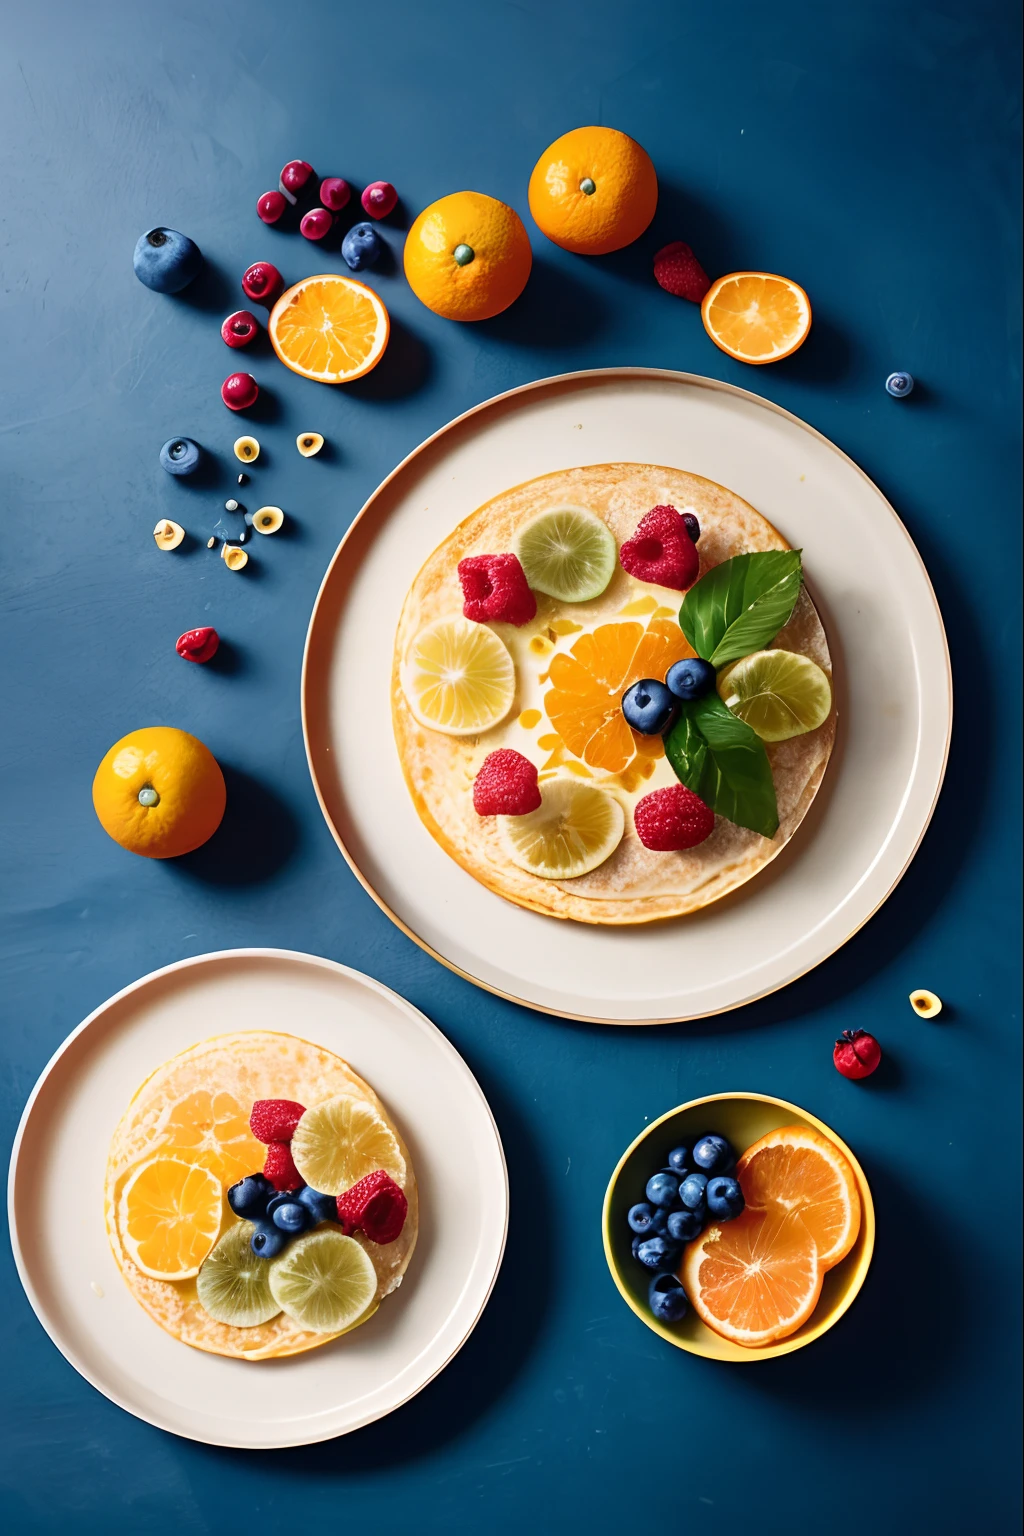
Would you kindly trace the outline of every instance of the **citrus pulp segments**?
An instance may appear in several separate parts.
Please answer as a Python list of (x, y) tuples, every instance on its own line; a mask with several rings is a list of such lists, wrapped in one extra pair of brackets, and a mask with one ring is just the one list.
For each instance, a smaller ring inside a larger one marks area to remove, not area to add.
[(811, 325), (811, 307), (806, 291), (791, 280), (774, 274), (755, 272), (739, 272), (726, 275), (714, 282), (703, 299), (701, 309), (704, 326), (713, 342), (731, 357), (756, 365), (770, 363), (791, 355), (805, 340)]
[(119, 1230), (127, 1252), (142, 1273), (153, 1279), (179, 1281), (193, 1278), (215, 1243), (220, 1229), (223, 1205), (221, 1183), (208, 1169), (176, 1159), (153, 1157), (136, 1168), (123, 1188), (118, 1213)]
[(679, 1274), (692, 1306), (705, 1325), (736, 1344), (751, 1348), (766, 1345), (791, 1335), (811, 1317), (819, 1298), (825, 1273), (813, 1238), (797, 1215), (774, 1208), (766, 1211), (747, 1208), (732, 1222), (710, 1226), (686, 1248)]
[(717, 689), (725, 705), (755, 731), (762, 740), (773, 742), (787, 740), (818, 728), (829, 717), (832, 701), (831, 685), (825, 672), (810, 658), (791, 651), (769, 649), (750, 654), (723, 670), (717, 678)]
[(334, 1334), (351, 1328), (364, 1318), (374, 1303), (376, 1292), (376, 1275), (371, 1261), (359, 1242), (331, 1228), (323, 1228), (293, 1242), (278, 1259), (272, 1261), (269, 1285), (274, 1298), (284, 1312), (301, 1327), (315, 1333)]
[(609, 792), (571, 778), (557, 778), (543, 784), (541, 807), (527, 815), (499, 817), (501, 834), (509, 858), (519, 867), (545, 879), (566, 879), (582, 875), (598, 867), (615, 851), (625, 831), (625, 815), (617, 799)]
[(379, 361), (387, 345), (390, 328), (388, 312), (377, 294), (365, 284), (340, 274), (322, 274), (306, 278), (283, 293), (273, 307), (268, 322), (268, 334), (278, 358), (295, 373), (315, 381), (335, 384), (353, 381), (370, 371)]
[(596, 599), (606, 590), (616, 569), (617, 549), (614, 537), (602, 520), (584, 508), (563, 505), (543, 512), (520, 531), (515, 542), (515, 550), (531, 588), (563, 602), (582, 602)]
[(506, 718), (514, 702), (516, 685), (514, 662), (507, 648), (493, 630), (459, 616), (440, 620), (416, 635), (404, 665), (402, 678), (403, 692), (415, 718), (423, 725), (450, 735), (476, 735), (494, 726)]
[(397, 1140), (390, 1128), (366, 1101), (342, 1094), (306, 1111), (299, 1121), (291, 1142), (291, 1153), (297, 1169), (307, 1184), (322, 1193), (338, 1196), (371, 1172), (383, 1168), (400, 1187), (405, 1187), (406, 1164)]
[(741, 1185), (748, 1208), (798, 1214), (816, 1244), (823, 1271), (833, 1267), (849, 1253), (859, 1235), (861, 1220), (861, 1201), (851, 1163), (830, 1140), (811, 1128), (794, 1125), (778, 1128), (749, 1147), (738, 1162), (735, 1175)]
[(223, 1234), (201, 1267), (196, 1282), (198, 1298), (205, 1311), (216, 1321), (238, 1327), (254, 1327), (268, 1322), (282, 1310), (270, 1290), (270, 1262), (256, 1256), (249, 1245), (254, 1227), (248, 1222), (237, 1222)]

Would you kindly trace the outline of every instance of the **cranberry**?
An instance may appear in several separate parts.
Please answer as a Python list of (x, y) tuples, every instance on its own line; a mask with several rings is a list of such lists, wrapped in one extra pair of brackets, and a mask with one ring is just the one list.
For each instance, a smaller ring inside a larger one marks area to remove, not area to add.
[(328, 235), (334, 223), (334, 215), (326, 209), (318, 207), (306, 213), (300, 221), (300, 232), (306, 238), (312, 241), (320, 241)]
[(870, 1033), (861, 1029), (843, 1031), (841, 1038), (836, 1041), (833, 1056), (834, 1065), (843, 1076), (852, 1079), (861, 1079), (873, 1073), (881, 1061), (882, 1053), (880, 1045)]
[(226, 318), (221, 327), (221, 335), (224, 342), (232, 349), (247, 346), (257, 335), (259, 327), (255, 316), (247, 311), (242, 310), (233, 313)]
[(345, 179), (330, 176), (322, 181), (320, 187), (320, 199), (324, 207), (334, 212), (338, 212), (346, 206), (351, 196), (351, 188)]
[(260, 219), (266, 224), (271, 225), (276, 223), (282, 216), (287, 206), (287, 202), (283, 194), (278, 190), (266, 192), (259, 197), (257, 204), (257, 212)]
[(301, 160), (294, 160), (287, 163), (280, 173), (279, 186), (281, 193), (291, 204), (295, 204), (300, 194), (315, 173), (312, 166), (308, 162)]
[(212, 659), (219, 647), (219, 635), (214, 628), (207, 626), (185, 632), (176, 641), (176, 652), (184, 659), (197, 663), (205, 663)]
[(221, 387), (221, 394), (224, 404), (233, 410), (243, 410), (252, 406), (258, 397), (259, 389), (256, 381), (251, 374), (239, 372), (227, 377)]
[(277, 268), (271, 263), (261, 261), (250, 266), (243, 275), (241, 285), (246, 296), (255, 302), (271, 307), (283, 289), (283, 279)]
[(396, 206), (399, 196), (392, 184), (382, 181), (372, 183), (365, 188), (361, 196), (361, 203), (366, 213), (375, 218), (385, 218)]

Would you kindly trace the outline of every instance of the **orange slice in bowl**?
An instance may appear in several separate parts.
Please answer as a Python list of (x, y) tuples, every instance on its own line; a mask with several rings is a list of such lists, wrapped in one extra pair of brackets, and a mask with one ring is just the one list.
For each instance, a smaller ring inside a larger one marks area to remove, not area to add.
[(367, 286), (341, 274), (324, 274), (309, 277), (285, 291), (276, 302), (268, 320), (268, 333), (277, 356), (289, 369), (308, 379), (333, 384), (351, 382), (369, 372), (379, 361), (388, 343), (390, 324), (387, 310), (377, 294)]
[(824, 1273), (814, 1240), (798, 1216), (775, 1207), (767, 1211), (748, 1208), (729, 1224), (709, 1226), (700, 1237), (687, 1246), (679, 1273), (687, 1295), (699, 1318), (716, 1333), (743, 1347), (763, 1346), (792, 1334), (809, 1319), (819, 1299)]
[(817, 1247), (822, 1268), (827, 1270), (841, 1261), (852, 1249), (861, 1228), (861, 1201), (853, 1170), (847, 1158), (827, 1137), (808, 1127), (793, 1125), (779, 1128), (752, 1145), (739, 1160), (736, 1171), (748, 1208), (798, 1214)]
[(810, 330), (812, 317), (810, 302), (804, 289), (787, 278), (769, 273), (738, 272), (723, 276), (713, 283), (702, 301), (701, 312), (705, 328), (714, 343), (731, 357), (750, 364), (766, 364), (789, 356), (801, 346)]

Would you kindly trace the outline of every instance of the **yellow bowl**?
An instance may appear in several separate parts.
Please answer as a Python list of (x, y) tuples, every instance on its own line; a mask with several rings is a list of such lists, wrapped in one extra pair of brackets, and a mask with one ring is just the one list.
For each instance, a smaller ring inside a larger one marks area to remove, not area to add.
[[(872, 1258), (875, 1230), (874, 1210), (870, 1190), (860, 1165), (848, 1146), (825, 1124), (801, 1108), (779, 1099), (755, 1093), (729, 1093), (698, 1098), (667, 1112), (645, 1128), (626, 1150), (612, 1174), (605, 1196), (602, 1219), (604, 1251), (613, 1279), (625, 1301), (648, 1327), (674, 1346), (711, 1359), (747, 1362), (768, 1359), (799, 1349), (821, 1336), (843, 1316), (860, 1290)], [(691, 1308), (678, 1324), (662, 1324), (648, 1309), (647, 1290), (651, 1274), (631, 1256), (632, 1235), (626, 1220), (630, 1207), (643, 1199), (647, 1179), (664, 1165), (668, 1153), (675, 1145), (715, 1130), (730, 1140), (738, 1155), (770, 1131), (790, 1123), (810, 1127), (828, 1137), (846, 1156), (853, 1168), (862, 1202), (862, 1221), (857, 1243), (844, 1260), (825, 1275), (821, 1297), (810, 1320), (792, 1335), (767, 1347), (745, 1348), (717, 1335), (700, 1321)]]

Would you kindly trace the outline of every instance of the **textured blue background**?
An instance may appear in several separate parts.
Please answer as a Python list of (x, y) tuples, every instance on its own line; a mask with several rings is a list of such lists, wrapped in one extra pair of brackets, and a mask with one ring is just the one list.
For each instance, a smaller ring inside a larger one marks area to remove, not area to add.
[[(36, 1074), (68, 1030), (115, 989), (177, 957), (233, 945), (280, 944), (362, 967), (417, 1002), (455, 1040), (490, 1096), (507, 1148), (515, 1209), (505, 1267), (483, 1323), (443, 1377), (390, 1420), (320, 1448), (258, 1456), (203, 1448), (138, 1424), (82, 1383), (43, 1335), (2, 1255), (4, 1512), (13, 1531), (150, 1534), (295, 1529), (314, 1518), (354, 1529), (618, 1530), (902, 1532), (1016, 1529), (1018, 1161), (1017, 861), (1020, 499), (1017, 474), (1018, 28), (1014, 0), (851, 0), (851, 4), (592, 0), (177, 3), (4, 4), (0, 57), (2, 570), (3, 1128), (8, 1143)], [(380, 478), (427, 433), (494, 392), (552, 372), (603, 364), (647, 364), (699, 371), (762, 391), (834, 438), (888, 493), (921, 547), (945, 614), (959, 687), (953, 756), (938, 816), (908, 876), (881, 912), (837, 957), (783, 993), (721, 1020), (641, 1032), (563, 1024), (480, 994), (406, 941), (349, 875), (319, 815), (303, 759), (298, 688), (302, 641), (316, 587), (343, 529)], [(690, 1096), (733, 1087), (770, 1091), (805, 1104), (853, 1143), (875, 1188), (880, 1228), (874, 1270), (850, 1317), (811, 1351), (751, 1369), (724, 1369), (666, 1348), (619, 1302), (600, 1255), (600, 1195), (618, 1153), (649, 1117)], [(217, 334), (249, 261), (271, 258), (290, 280), (341, 260), (257, 223), (254, 201), (294, 155), (355, 181), (393, 179), (409, 212), (462, 186), (497, 194), (527, 216), (537, 260), (526, 296), (504, 318), (460, 329), (426, 313), (395, 270), (372, 276), (397, 322), (390, 355), (371, 380), (335, 393), (293, 378), (264, 349), (252, 362), (265, 393), (253, 425), (265, 446), (259, 496), (287, 509), (289, 534), (256, 551), (258, 568), (234, 578), (199, 544), (175, 558), (155, 552), (150, 529), (165, 514), (203, 536), (234, 478), (229, 446), (240, 425), (217, 399), (230, 359)], [(170, 866), (132, 858), (106, 839), (89, 808), (90, 775), (107, 746), (132, 726), (158, 721), (193, 729), (230, 769), (232, 811), (214, 849)], [(663, 187), (656, 223), (635, 248), (598, 262), (571, 257), (545, 242), (528, 219), (525, 187), (534, 158), (557, 133), (589, 121), (627, 129), (652, 152)], [(816, 328), (795, 359), (754, 374), (712, 348), (695, 308), (662, 294), (649, 277), (651, 252), (675, 237), (691, 241), (712, 274), (749, 266), (791, 273), (811, 291)], [(211, 265), (196, 289), (175, 300), (148, 293), (131, 275), (133, 242), (154, 222), (191, 232)], [(829, 1061), (834, 1034), (857, 1023), (877, 1030), (887, 1058), (870, 1084), (843, 1082)], [(173, 482), (157, 468), (157, 448), (172, 433), (193, 434), (218, 457), (203, 487)], [(172, 650), (179, 630), (209, 621), (231, 644), (223, 667), (188, 667)], [(917, 1022), (905, 997), (918, 984), (938, 990), (948, 1005), (938, 1025)], [(889, 401), (881, 385), (891, 367), (909, 367), (921, 383), (909, 403)], [(332, 454), (302, 463), (292, 447), (297, 430), (322, 430)]]

